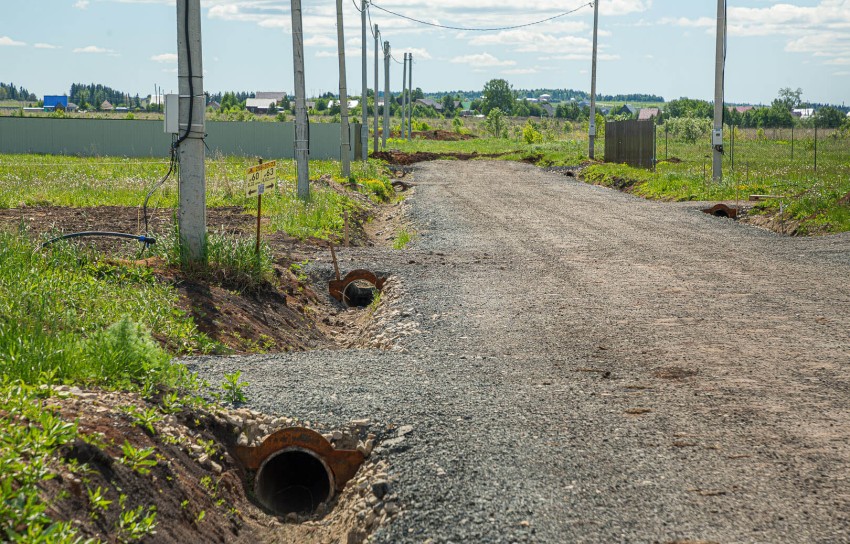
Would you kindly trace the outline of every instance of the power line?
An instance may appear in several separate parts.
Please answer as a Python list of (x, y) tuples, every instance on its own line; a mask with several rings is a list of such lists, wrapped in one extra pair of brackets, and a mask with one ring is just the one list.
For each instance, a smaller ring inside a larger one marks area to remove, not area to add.
[(421, 24), (444, 29), (463, 31), (500, 31), (517, 29), (537, 25), (572, 14), (586, 7), (593, 7), (593, 2), (584, 4), (575, 9), (558, 14), (548, 18), (524, 24), (504, 27), (482, 28), (460, 27), (456, 26), (444, 25), (429, 22), (418, 19), (392, 11), (377, 5), (373, 2), (370, 2), (370, 5), (389, 14)]

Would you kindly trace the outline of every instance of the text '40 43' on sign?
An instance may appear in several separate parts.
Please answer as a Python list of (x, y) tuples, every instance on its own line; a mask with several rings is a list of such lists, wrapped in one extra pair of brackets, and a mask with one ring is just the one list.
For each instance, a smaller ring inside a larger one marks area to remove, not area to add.
[(247, 196), (252, 196), (264, 194), (265, 190), (273, 188), (276, 180), (276, 161), (271, 161), (248, 168), (246, 174), (246, 192)]

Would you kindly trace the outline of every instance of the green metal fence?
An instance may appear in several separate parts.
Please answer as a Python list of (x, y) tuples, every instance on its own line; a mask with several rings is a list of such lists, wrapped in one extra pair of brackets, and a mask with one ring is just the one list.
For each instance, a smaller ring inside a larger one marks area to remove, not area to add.
[[(162, 121), (87, 119), (72, 119), (0, 117), (0, 154), (43, 154), (85, 156), (164, 157), (169, 155), (171, 135), (164, 133)], [(208, 154), (287, 158), (294, 158), (294, 122), (216, 122), (206, 122)], [(310, 123), (310, 159), (340, 159), (340, 123)], [(351, 135), (352, 157), (358, 157), (360, 152), (360, 124), (351, 124), (350, 129)]]

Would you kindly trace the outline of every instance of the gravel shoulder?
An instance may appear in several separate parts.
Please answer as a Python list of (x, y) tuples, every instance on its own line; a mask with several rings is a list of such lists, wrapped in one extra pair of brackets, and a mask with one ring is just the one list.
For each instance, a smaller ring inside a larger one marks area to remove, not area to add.
[[(383, 430), (384, 441), (375, 454), (387, 460), (403, 513), (372, 537), (379, 542), (665, 542), (685, 539), (724, 542), (846, 542), (850, 533), (850, 511), (849, 312), (850, 235), (793, 239), (706, 215), (691, 207), (650, 202), (513, 162), (437, 161), (416, 166), (416, 194), (409, 199), (409, 220), (419, 233), (411, 249), (361, 248), (339, 249), (343, 269), (366, 267), (396, 276), (374, 331), (395, 338), (393, 349), (369, 349), (196, 359), (186, 361), (214, 384), (227, 372), (241, 369), (252, 409), (337, 425), (365, 416)], [(310, 275), (325, 281), (333, 275), (328, 256), (315, 254)]]

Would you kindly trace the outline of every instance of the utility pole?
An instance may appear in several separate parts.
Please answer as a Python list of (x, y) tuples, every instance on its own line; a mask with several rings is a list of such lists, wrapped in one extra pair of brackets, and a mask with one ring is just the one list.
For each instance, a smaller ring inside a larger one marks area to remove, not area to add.
[(361, 159), (365, 162), (368, 157), (368, 106), (367, 101), (368, 97), (367, 88), (367, 72), (368, 68), (367, 64), (366, 17), (366, 0), (361, 0), (361, 23), (362, 65), (362, 82), (361, 105)]
[(408, 115), (407, 119), (408, 123), (408, 140), (412, 140), (412, 113), (413, 109), (412, 94), (413, 85), (412, 87), (412, 75), (413, 57), (412, 53), (409, 53), (409, 63), (408, 68), (409, 72), (408, 79), (408, 85), (409, 89), (408, 96)]
[(390, 128), (389, 123), (390, 104), (391, 100), (390, 93), (390, 61), (391, 51), (389, 42), (385, 41), (383, 46), (384, 54), (384, 71), (385, 79), (384, 102), (382, 141), (382, 147), (386, 150), (387, 143), (387, 139)]
[(310, 198), (309, 177), (309, 133), (306, 100), (304, 61), (304, 49), (301, 4), (301, 0), (291, 0), (291, 9), (294, 67), (295, 103), (295, 154), (297, 177), (297, 197), (305, 201)]
[(205, 102), (203, 88), (203, 77), (200, 0), (183, 0), (177, 2), (177, 30), (179, 113), (177, 149), (179, 161), (179, 201), (178, 218), (181, 258), (188, 263), (204, 263), (206, 259), (206, 204), (204, 150), (205, 120)]
[(380, 36), (377, 23), (374, 26), (374, 88), (374, 114), (373, 137), (373, 153), (378, 153), (378, 99), (379, 77), (379, 40)]
[(338, 51), (339, 57), (339, 87), (341, 138), (340, 150), (341, 172), (342, 177), (346, 178), (350, 178), (350, 133), (348, 117), (348, 103), (346, 83), (345, 50), (342, 8), (342, 0), (336, 0), (337, 20)]
[(712, 180), (718, 184), (722, 179), (723, 137), (724, 91), (724, 81), (726, 46), (726, 0), (718, 0), (717, 17), (716, 56), (715, 91), (714, 124), (714, 129), (712, 135), (713, 158)]
[(599, 0), (594, 0), (594, 21), (593, 40), (592, 59), (591, 92), (590, 114), (589, 125), (589, 159), (595, 159), (595, 142), (597, 129), (596, 124), (596, 90), (597, 68), (598, 21), (598, 8)]
[(403, 58), (403, 84), (401, 98), (401, 116), (400, 137), (404, 140), (407, 126), (406, 121), (406, 117), (407, 109), (406, 105), (407, 77), (407, 73), (408, 53), (404, 53)]

